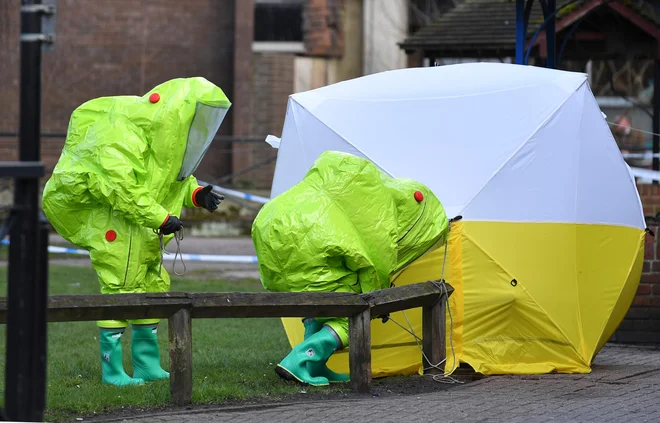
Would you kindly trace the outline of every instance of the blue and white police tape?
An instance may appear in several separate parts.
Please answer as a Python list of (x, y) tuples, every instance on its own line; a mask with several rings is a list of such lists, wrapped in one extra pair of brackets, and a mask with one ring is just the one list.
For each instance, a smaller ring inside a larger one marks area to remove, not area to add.
[[(89, 255), (89, 252), (85, 250), (71, 248), (55, 246), (49, 246), (48, 249), (49, 252), (54, 253), (75, 254), (80, 255)], [(7, 240), (1, 240), (0, 244), (5, 245), (9, 245), (10, 242)]]
[(643, 153), (622, 153), (622, 157), (625, 159), (650, 159), (658, 157), (660, 157), (660, 154), (654, 154), (650, 152), (647, 152)]
[(270, 201), (270, 198), (263, 197), (225, 188), (202, 181), (198, 180), (199, 185), (212, 185), (214, 191), (226, 195), (250, 201), (259, 203), (264, 204)]
[[(213, 262), (236, 263), (241, 263), (258, 264), (257, 256), (239, 255), (214, 255), (192, 254), (179, 254), (176, 258), (178, 261), (180, 256), (184, 261), (203, 262)], [(162, 258), (165, 260), (175, 260), (175, 253), (170, 253)]]
[(645, 180), (656, 181), (660, 181), (660, 171), (656, 171), (642, 168), (630, 167), (630, 172), (632, 176)]
[[(185, 261), (202, 262), (243, 263), (254, 264), (258, 263), (257, 256), (241, 255), (218, 255), (196, 254), (178, 254), (177, 259), (181, 258)], [(47, 250), (51, 253), (56, 253), (82, 255), (89, 255), (88, 251), (79, 249), (55, 246), (49, 246)], [(165, 260), (174, 260), (175, 256), (174, 253), (169, 253), (162, 258)], [(1, 240), (0, 244), (5, 245), (9, 244), (9, 240)]]

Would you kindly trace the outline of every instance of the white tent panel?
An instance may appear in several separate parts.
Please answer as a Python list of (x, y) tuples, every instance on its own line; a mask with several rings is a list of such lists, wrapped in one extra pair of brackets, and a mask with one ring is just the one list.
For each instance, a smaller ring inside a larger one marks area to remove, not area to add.
[(643, 212), (634, 181), (589, 87), (585, 82), (566, 102), (502, 168), (467, 206), (462, 215), (469, 220), (549, 222), (573, 222), (591, 224), (605, 224), (645, 228)]
[(526, 66), (478, 63), (428, 68), (406, 69), (375, 74), (293, 95), (289, 101), (271, 196), (275, 196), (299, 182), (319, 155), (326, 150), (344, 151), (369, 159), (392, 177), (411, 177), (428, 185), (441, 200), (449, 216), (461, 214), (467, 219), (518, 221), (604, 223), (644, 228), (642, 208), (635, 186), (583, 74)]
[(285, 121), (272, 185), (271, 198), (275, 197), (293, 186), (302, 180), (318, 156), (327, 150), (343, 151), (361, 157), (365, 156), (303, 108), (294, 100), (290, 98), (288, 103)]
[(314, 101), (326, 99), (343, 99), (381, 101), (425, 99), (443, 97), (443, 98), (477, 96), (499, 91), (511, 91), (550, 84), (570, 95), (586, 78), (586, 74), (581, 73), (561, 71), (538, 67), (493, 63), (467, 63), (465, 64), (401, 69), (373, 74), (340, 82), (308, 91), (294, 94), (294, 98), (315, 114)]
[[(449, 73), (452, 78), (446, 79), (442, 68), (429, 68), (434, 72), (420, 72), (418, 68), (386, 73), (399, 76), (398, 82), (390, 81), (390, 85), (381, 86), (370, 81), (373, 76), (362, 78), (366, 87), (372, 86), (372, 99), (360, 98), (364, 93), (356, 88), (351, 98), (345, 87), (354, 85), (346, 82), (294, 96), (306, 109), (392, 176), (413, 178), (429, 186), (443, 203), (449, 216), (456, 216), (499, 169), (537, 130), (552, 113), (557, 110), (584, 80), (571, 74), (570, 84), (560, 78), (561, 84), (556, 83), (558, 77), (548, 80), (547, 76), (539, 81), (522, 79), (516, 80), (499, 72), (483, 72), (473, 80), (475, 85), (487, 88), (497, 84), (493, 79), (502, 76), (504, 88), (491, 90), (480, 94), (453, 70)], [(399, 95), (406, 84), (411, 86), (411, 94), (405, 97), (379, 101), (376, 97), (389, 93), (390, 87), (396, 87), (394, 94)], [(414, 75), (436, 75), (436, 79), (408, 77), (406, 71), (414, 71)], [(428, 83), (424, 97), (417, 97), (420, 83)], [(318, 142), (314, 137), (301, 140), (306, 145)], [(459, 96), (455, 86), (462, 86), (468, 93)], [(491, 66), (475, 66), (485, 71)], [(532, 76), (538, 76), (539, 72), (531, 71)], [(283, 136), (282, 145), (288, 142)], [(377, 73), (379, 80), (385, 77)], [(574, 90), (568, 93), (569, 85)]]
[(468, 220), (539, 222), (575, 222), (576, 214), (576, 197), (580, 143), (580, 130), (582, 122), (583, 94), (585, 83), (553, 114), (548, 116), (546, 121), (512, 157), (502, 167), (465, 208), (461, 215)]
[(583, 222), (620, 225), (644, 229), (646, 225), (641, 202), (634, 178), (624, 160), (607, 123), (602, 117), (601, 112), (591, 90), (587, 88), (583, 92), (585, 98), (580, 131), (580, 143), (579, 166), (577, 197), (577, 222)]

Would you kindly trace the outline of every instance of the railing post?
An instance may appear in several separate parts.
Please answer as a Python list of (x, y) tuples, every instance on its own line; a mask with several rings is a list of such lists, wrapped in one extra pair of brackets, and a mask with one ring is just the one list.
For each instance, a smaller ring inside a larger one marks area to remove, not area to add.
[(192, 393), (192, 321), (190, 311), (186, 309), (181, 309), (169, 318), (168, 329), (169, 335), (170, 377), (170, 389), (173, 402), (177, 405), (187, 405), (191, 403)]
[[(438, 364), (444, 362), (446, 355), (445, 337), (446, 325), (446, 320), (445, 316), (446, 310), (446, 294), (442, 293), (434, 304), (422, 307), (423, 341), (423, 350), (424, 354), (422, 361), (426, 374), (442, 374), (446, 364)], [(430, 367), (436, 365), (438, 367)]]
[[(5, 396), (6, 418), (10, 421), (42, 421), (46, 397), (47, 329), (46, 319), (47, 275), (40, 273), (46, 269), (42, 262), (47, 259), (47, 245), (39, 245), (44, 241), (40, 234), (39, 212), (40, 178), (44, 174), (41, 167), (39, 175), (16, 177), (14, 187), (14, 205), (12, 209), (12, 217), (15, 221), (11, 230), (8, 263), (7, 309)], [(41, 159), (40, 137), (41, 121), (41, 43), (30, 40), (29, 36), (42, 35), (42, 21), (41, 0), (21, 0), (20, 5), (20, 83), (18, 160), (37, 164)]]
[(370, 308), (358, 314), (350, 317), (349, 318), (349, 361), (351, 385), (354, 391), (361, 393), (368, 393), (370, 390), (370, 385), (372, 377), (371, 368), (371, 343)]

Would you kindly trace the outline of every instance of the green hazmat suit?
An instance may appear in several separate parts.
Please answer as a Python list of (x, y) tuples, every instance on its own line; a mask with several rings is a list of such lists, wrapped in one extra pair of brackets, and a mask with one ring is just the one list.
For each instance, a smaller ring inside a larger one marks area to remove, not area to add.
[[(252, 237), (258, 258), (261, 281), (266, 290), (280, 292), (345, 292), (362, 293), (390, 287), (391, 276), (434, 247), (443, 244), (448, 234), (449, 223), (442, 204), (426, 186), (412, 179), (392, 178), (382, 172), (369, 160), (343, 152), (325, 151), (315, 162), (302, 181), (264, 205), (255, 219), (252, 228)], [(315, 319), (326, 323), (338, 337), (339, 348), (348, 346), (348, 320), (344, 318)]]
[[(120, 96), (96, 98), (79, 106), (72, 114), (63, 151), (43, 194), (43, 209), (55, 230), (69, 242), (88, 250), (104, 294), (158, 292), (169, 291), (170, 279), (165, 267), (161, 267), (160, 241), (156, 232), (170, 215), (179, 217), (183, 206), (195, 208), (194, 194), (200, 188), (193, 174), (202, 159), (231, 105), (222, 89), (202, 77), (174, 79), (160, 84), (143, 96)], [(102, 321), (98, 326), (115, 328), (127, 326), (126, 321)], [(166, 245), (174, 236), (168, 234), (163, 238)], [(137, 323), (156, 323), (158, 319), (148, 319)]]

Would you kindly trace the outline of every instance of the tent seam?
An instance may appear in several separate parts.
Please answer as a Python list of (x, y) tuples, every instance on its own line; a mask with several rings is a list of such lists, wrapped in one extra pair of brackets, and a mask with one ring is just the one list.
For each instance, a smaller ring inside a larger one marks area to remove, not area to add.
[[(291, 107), (291, 113), (293, 120), (294, 125), (296, 129), (296, 133), (298, 137), (297, 137), (304, 155), (306, 159), (307, 158), (306, 149), (305, 151), (304, 145), (301, 139), (300, 133), (295, 114), (295, 110), (294, 107)], [(297, 100), (292, 97), (291, 96), (291, 100), (300, 106), (304, 108)]]
[[(628, 180), (632, 183), (632, 187), (637, 194), (637, 199), (638, 211), (640, 212), (641, 222), (643, 222), (642, 227), (634, 227), (640, 229), (646, 229), (646, 224), (645, 219), (642, 202), (638, 192), (637, 185), (635, 177), (631, 174), (630, 167), (621, 154), (619, 157), (620, 162), (623, 163), (628, 171)], [(610, 130), (610, 142), (616, 144), (616, 141), (612, 135)], [(593, 93), (589, 86), (589, 92)], [(609, 129), (609, 123), (608, 125), (608, 131)]]
[[(528, 298), (533, 301), (546, 316), (548, 316), (548, 320), (552, 323), (565, 339), (566, 343), (575, 353), (585, 365), (583, 358), (579, 352), (578, 352), (568, 336), (564, 332), (561, 328), (550, 316), (550, 315), (535, 299), (524, 287), (518, 280), (518, 285), (524, 290)], [(463, 231), (463, 236), (471, 242), (481, 251), (488, 257), (493, 260), (493, 262), (509, 276), (514, 278), (511, 272), (507, 269), (498, 261), (482, 248), (482, 246), (475, 241), (472, 237), (467, 234), (467, 231)]]
[[(628, 270), (626, 278), (627, 283), (629, 279), (636, 262), (639, 253), (640, 248), (639, 247), (634, 255), (633, 255), (631, 263)], [(620, 299), (626, 284), (623, 284), (617, 296), (616, 300), (608, 311), (608, 314), (611, 319), (612, 316), (612, 312), (616, 306)], [(605, 320), (602, 325), (600, 329), (600, 335), (598, 339), (599, 344), (609, 320)], [(642, 232), (642, 236), (638, 242), (643, 246), (644, 244), (644, 239), (646, 235), (645, 231), (638, 228), (635, 229)], [(635, 297), (633, 296), (633, 302)], [(594, 353), (598, 353), (595, 350)], [(627, 307), (630, 308), (630, 305)], [(637, 283), (639, 284), (639, 280)]]
[(624, 163), (627, 167), (630, 180), (632, 183), (634, 189), (637, 193), (637, 197), (638, 211), (641, 212), (640, 216), (643, 223), (643, 227), (640, 229), (644, 229), (647, 227), (646, 220), (643, 208), (643, 206), (639, 192), (637, 188), (637, 183), (634, 176), (633, 176), (631, 172), (630, 167), (625, 161), (622, 156)]
[(556, 107), (541, 123), (521, 144), (495, 171), (479, 190), (475, 194), (462, 208), (459, 215), (462, 215), (469, 206), (483, 190), (487, 187), (494, 177), (502, 171), (502, 170), (518, 153), (532, 138), (539, 130), (547, 124), (549, 120), (557, 114), (557, 113), (568, 100), (574, 96), (577, 91), (586, 81), (586, 80), (581, 84)]
[[(575, 225), (574, 226), (575, 258), (575, 270), (574, 274), (575, 278), (576, 293), (578, 305), (577, 309), (578, 325), (580, 336), (580, 350), (583, 351), (585, 342), (584, 334), (584, 330), (582, 322), (581, 310), (580, 291), (578, 261), (578, 231), (581, 226)], [(582, 154), (582, 144), (581, 137), (578, 145), (577, 164), (577, 171), (574, 202), (574, 221), (578, 223), (578, 197), (580, 186), (580, 166)], [(578, 138), (582, 131), (584, 120), (584, 106), (586, 93), (583, 93), (582, 100), (582, 106), (580, 118), (580, 124), (578, 130)], [(584, 355), (580, 354), (580, 355), (584, 361), (585, 359)]]
[(646, 228), (642, 228), (625, 224), (606, 222), (599, 221), (589, 222), (580, 222), (557, 220), (500, 220), (496, 219), (476, 218), (472, 218), (464, 220), (474, 222), (490, 222), (513, 223), (531, 223), (554, 224), (561, 224), (584, 225), (607, 226), (613, 227), (628, 228), (639, 230), (643, 230)]
[[(305, 150), (301, 141), (293, 106), (291, 106), (291, 102), (298, 102), (290, 96), (289, 97), (290, 100), (287, 105), (287, 112), (285, 112), (285, 121), (286, 119), (286, 115), (289, 110), (291, 111), (291, 116), (293, 120), (293, 124), (296, 130), (297, 139), (301, 147), (304, 156), (306, 156)], [(273, 198), (273, 189), (274, 183), (278, 174), (278, 165), (281, 165), (278, 159), (275, 164), (273, 175), (273, 184), (271, 184), (271, 188), (270, 197)], [(285, 123), (282, 129), (282, 137), (284, 134), (284, 129), (287, 123)], [(281, 144), (278, 150), (278, 156), (279, 158), (279, 150), (284, 147)]]

